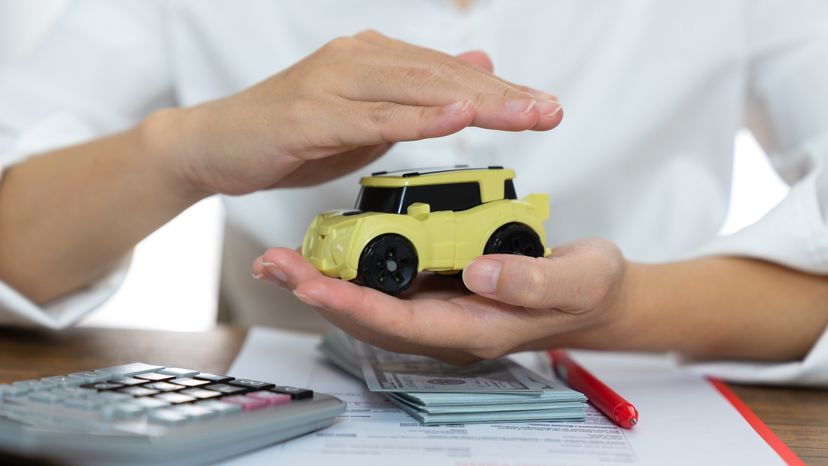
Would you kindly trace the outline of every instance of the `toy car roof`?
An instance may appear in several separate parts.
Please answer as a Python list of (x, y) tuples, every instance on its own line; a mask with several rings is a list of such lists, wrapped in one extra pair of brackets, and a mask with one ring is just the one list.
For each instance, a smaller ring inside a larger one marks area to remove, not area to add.
[(360, 182), (363, 186), (392, 187), (430, 185), (448, 183), (477, 182), (483, 183), (494, 182), (502, 184), (504, 180), (513, 179), (515, 175), (514, 171), (500, 166), (479, 167), (473, 168), (466, 166), (456, 166), (452, 167), (441, 167), (373, 172), (371, 176), (362, 178)]

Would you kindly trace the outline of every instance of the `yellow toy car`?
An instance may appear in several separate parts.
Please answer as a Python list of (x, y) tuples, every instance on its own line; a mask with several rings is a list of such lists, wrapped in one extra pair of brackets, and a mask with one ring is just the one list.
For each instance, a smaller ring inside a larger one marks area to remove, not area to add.
[(354, 210), (334, 210), (317, 215), (307, 230), (302, 247), (302, 255), (327, 276), (351, 280), (357, 279), (362, 284), (396, 296), (408, 288), (419, 271), (425, 270), (446, 274), (457, 273), (482, 254), (501, 253), (538, 257), (548, 255), (543, 224), (548, 217), (548, 194), (531, 194), (517, 201), (513, 180), (515, 171), (501, 167), (436, 169), (428, 171), (378, 172), (360, 180), (361, 190)]

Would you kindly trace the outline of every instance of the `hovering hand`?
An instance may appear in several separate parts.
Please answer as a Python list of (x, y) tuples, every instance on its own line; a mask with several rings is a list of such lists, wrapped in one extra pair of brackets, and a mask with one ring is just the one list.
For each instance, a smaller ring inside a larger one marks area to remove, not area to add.
[(510, 255), (488, 255), (480, 257), (467, 267), (463, 274), (464, 289), (459, 281), (425, 273), (401, 299), (352, 283), (322, 275), (295, 250), (279, 248), (269, 250), (252, 264), (254, 276), (271, 281), (292, 290), (299, 299), (315, 307), (326, 319), (360, 340), (393, 351), (426, 355), (457, 364), (498, 357), (511, 352), (562, 346), (609, 348), (615, 339), (623, 338), (628, 319), (625, 303), (627, 263), (616, 246), (604, 239), (580, 240), (555, 249), (549, 258), (538, 258)]
[(468, 126), (511, 131), (552, 129), (562, 120), (561, 106), (554, 96), (503, 80), (493, 75), (491, 61), (483, 52), (469, 52), (456, 57), (388, 38), (376, 32), (366, 31), (351, 37), (337, 38), (289, 68), (237, 94), (190, 108), (159, 112), (157, 127), (169, 143), (165, 151), (176, 164), (186, 183), (205, 193), (243, 194), (268, 188), (314, 184), (340, 176), (376, 159), (395, 142), (447, 136)]

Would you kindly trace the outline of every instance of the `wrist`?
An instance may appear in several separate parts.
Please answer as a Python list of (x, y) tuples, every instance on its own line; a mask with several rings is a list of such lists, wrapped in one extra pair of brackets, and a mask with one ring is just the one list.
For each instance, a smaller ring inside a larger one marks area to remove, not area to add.
[(642, 321), (641, 312), (646, 306), (647, 295), (643, 289), (646, 282), (646, 266), (642, 264), (626, 261), (625, 271), (621, 281), (616, 301), (613, 307), (608, 313), (611, 317), (610, 327), (611, 331), (610, 340), (622, 350), (645, 350), (648, 331), (642, 331)]
[(188, 115), (187, 109), (177, 108), (170, 108), (154, 112), (135, 128), (144, 159), (154, 171), (164, 186), (168, 187), (171, 194), (190, 204), (194, 203), (214, 193), (204, 188), (193, 176), (192, 161), (194, 157), (186, 143), (188, 139), (186, 128)]
[(647, 294), (646, 287), (648, 271), (648, 265), (628, 261), (624, 259), (616, 290), (601, 313), (603, 319), (589, 331), (575, 339), (579, 346), (590, 349), (632, 351), (655, 351), (652, 340), (653, 332), (652, 324), (647, 317), (651, 305), (649, 301), (652, 297)]

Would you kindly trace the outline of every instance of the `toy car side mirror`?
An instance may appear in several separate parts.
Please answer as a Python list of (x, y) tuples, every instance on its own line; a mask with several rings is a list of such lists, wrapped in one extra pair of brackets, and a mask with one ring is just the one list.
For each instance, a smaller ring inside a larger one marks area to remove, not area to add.
[(423, 220), (427, 218), (430, 214), (430, 205), (426, 203), (415, 202), (408, 206), (407, 210), (407, 214), (419, 220)]

